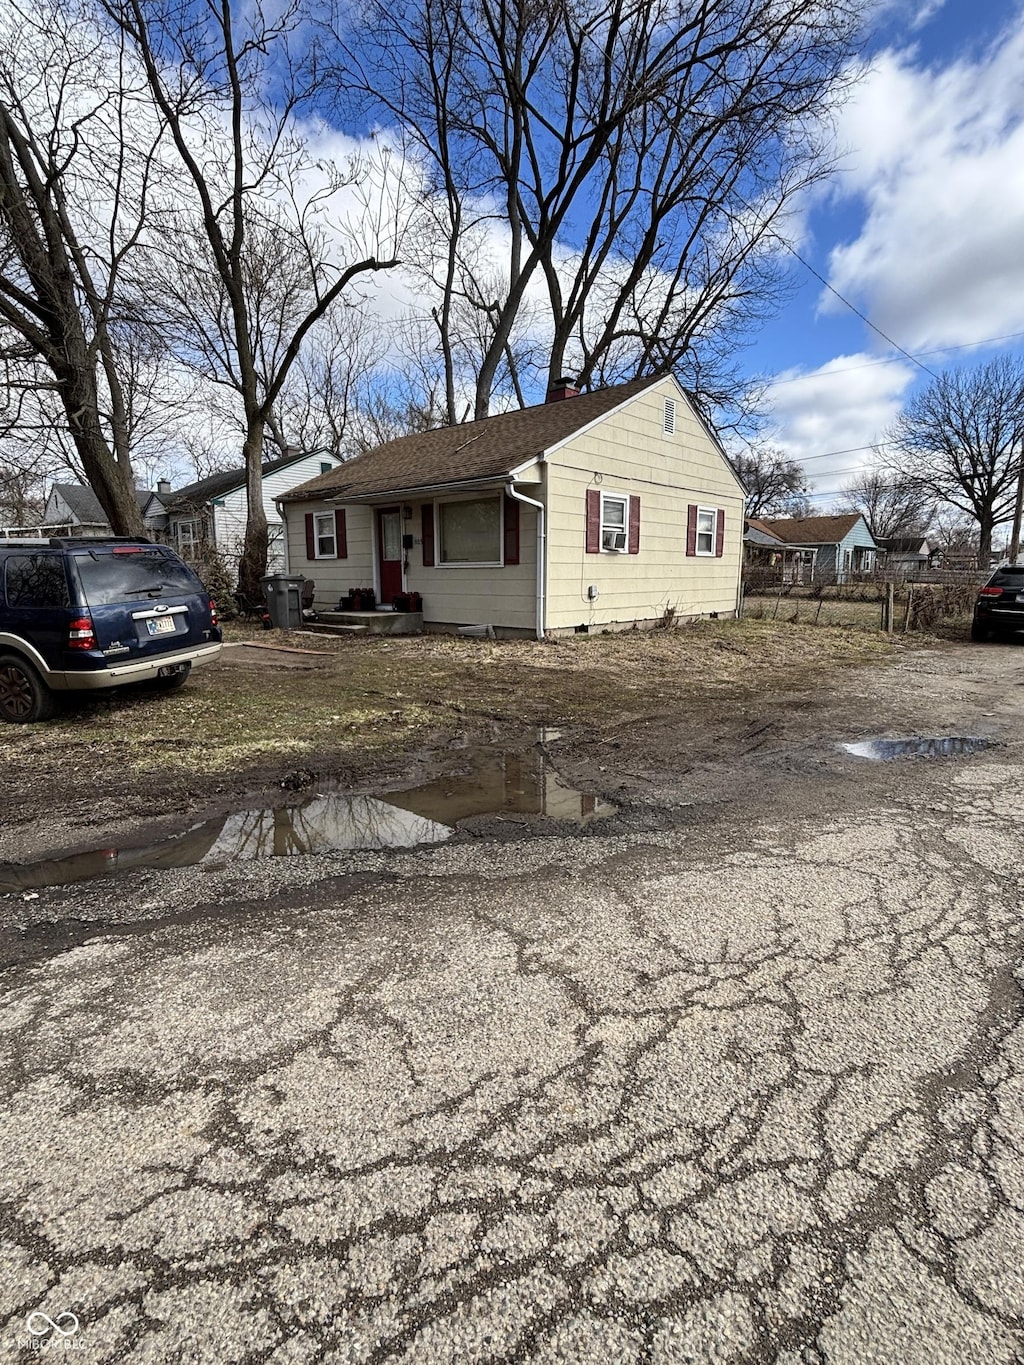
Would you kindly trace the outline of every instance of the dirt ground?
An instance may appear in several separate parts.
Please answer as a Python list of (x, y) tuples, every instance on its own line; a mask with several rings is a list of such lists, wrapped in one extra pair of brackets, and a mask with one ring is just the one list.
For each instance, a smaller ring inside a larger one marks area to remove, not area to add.
[[(749, 621), (698, 625), (668, 632), (600, 636), (548, 643), (471, 641), (432, 636), (407, 639), (337, 639), (303, 633), (268, 636), (235, 630), (219, 662), (200, 671), (180, 693), (164, 697), (128, 692), (74, 705), (53, 723), (0, 733), (4, 809), (0, 861), (20, 862), (94, 846), (116, 835), (119, 845), (249, 802), (255, 794), (271, 805), (329, 778), (356, 791), (389, 791), (458, 769), (469, 746), (531, 747), (542, 731), (558, 730), (557, 767), (572, 784), (616, 803), (622, 827), (650, 828), (699, 818), (701, 810), (749, 795), (752, 782), (763, 802), (798, 770), (824, 783), (834, 768), (830, 741), (931, 725), (935, 732), (963, 727), (964, 690), (981, 707), (1003, 704), (980, 683), (960, 681), (964, 649), (977, 669), (978, 648), (941, 642), (909, 647), (874, 633)], [(516, 836), (519, 823), (479, 822), (472, 832)], [(919, 712), (924, 679), (930, 699), (925, 717)], [(994, 646), (988, 656), (995, 664), (1007, 647)]]

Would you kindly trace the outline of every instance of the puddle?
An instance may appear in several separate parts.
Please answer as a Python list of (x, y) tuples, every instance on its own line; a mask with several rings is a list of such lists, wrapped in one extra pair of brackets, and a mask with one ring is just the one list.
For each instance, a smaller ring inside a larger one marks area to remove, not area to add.
[(904, 757), (936, 758), (976, 753), (989, 747), (990, 741), (979, 737), (950, 736), (946, 737), (914, 737), (898, 739), (874, 739), (851, 743), (843, 743), (840, 747), (851, 755), (878, 761), (887, 761)]
[(473, 816), (542, 815), (581, 826), (616, 813), (614, 806), (564, 784), (541, 751), (517, 753), (486, 750), (466, 753), (467, 772), (450, 775), (419, 787), (376, 797), (323, 792), (294, 805), (250, 809), (215, 818), (142, 847), (98, 849), (64, 858), (25, 864), (0, 864), (0, 894), (74, 883), (133, 869), (167, 869), (193, 866), (220, 867), (239, 861), (343, 851), (374, 850), (441, 843), (452, 836), (458, 823)]

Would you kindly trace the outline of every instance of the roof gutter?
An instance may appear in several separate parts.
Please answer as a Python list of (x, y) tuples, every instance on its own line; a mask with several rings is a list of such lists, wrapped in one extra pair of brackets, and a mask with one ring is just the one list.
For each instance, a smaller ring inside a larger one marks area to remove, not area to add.
[(281, 495), (279, 500), (284, 503), (311, 501), (322, 501), (331, 505), (352, 504), (378, 504), (392, 502), (406, 498), (430, 498), (440, 493), (500, 487), (510, 476), (504, 473), (438, 484), (413, 486), (401, 488), (392, 487), (364, 493), (348, 494), (342, 492), (320, 491), (314, 490), (296, 495), (293, 491)]
[(545, 570), (546, 556), (545, 552), (546, 540), (545, 507), (544, 503), (519, 493), (511, 479), (504, 488), (508, 496), (517, 501), (531, 506), (537, 509), (536, 590), (536, 638), (542, 641), (545, 637)]

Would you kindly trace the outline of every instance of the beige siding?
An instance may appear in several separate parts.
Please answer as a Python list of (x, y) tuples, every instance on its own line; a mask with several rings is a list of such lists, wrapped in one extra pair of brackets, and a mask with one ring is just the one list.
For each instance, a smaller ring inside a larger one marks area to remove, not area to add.
[[(422, 500), (405, 504), (412, 507), (413, 518), (403, 521), (403, 532), (414, 535), (414, 546), (407, 551), (404, 590), (422, 594), (425, 623), (437, 625), (489, 625), (518, 630), (532, 630), (536, 623), (536, 511), (528, 506), (520, 506), (520, 564), (490, 568), (437, 566), (424, 568), (422, 545)], [(306, 554), (305, 513), (329, 510), (324, 503), (312, 502), (286, 504), (290, 571), (316, 580), (315, 604), (322, 609), (336, 604), (339, 597), (358, 585), (379, 587), (376, 571), (374, 533), (376, 509), (353, 504), (347, 506), (348, 559), (308, 561)]]
[(289, 572), (315, 580), (314, 606), (323, 610), (335, 608), (340, 598), (356, 587), (371, 587), (374, 583), (374, 573), (372, 539), (372, 510), (366, 507), (350, 506), (346, 509), (346, 522), (348, 557), (343, 559), (307, 559), (305, 517), (308, 512), (334, 512), (335, 508), (319, 501), (284, 504), (288, 544)]
[[(550, 455), (548, 469), (549, 542), (547, 626), (555, 631), (580, 625), (597, 626), (658, 618), (670, 607), (682, 616), (735, 611), (743, 531), (743, 495), (733, 473), (674, 381), (668, 378)], [(586, 552), (586, 490), (640, 496), (640, 554)], [(687, 508), (692, 504), (725, 510), (725, 537), (722, 557), (686, 556)], [(675, 398), (675, 434), (664, 433), (664, 398)], [(600, 590), (596, 603), (586, 597), (589, 584)]]
[(491, 568), (436, 566), (432, 568), (422, 566), (421, 503), (415, 503), (412, 523), (415, 545), (409, 555), (408, 590), (421, 592), (424, 603), (425, 623), (461, 625), (485, 624), (518, 630), (534, 630), (536, 625), (536, 510), (520, 504), (520, 564)]

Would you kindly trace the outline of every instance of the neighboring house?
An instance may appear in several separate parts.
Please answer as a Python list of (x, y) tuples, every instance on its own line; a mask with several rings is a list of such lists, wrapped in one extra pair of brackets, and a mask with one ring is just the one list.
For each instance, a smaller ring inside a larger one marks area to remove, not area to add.
[[(248, 503), (244, 468), (236, 468), (206, 478), (172, 491), (170, 484), (162, 481), (148, 503), (145, 514), (184, 558), (195, 558), (208, 546), (224, 556), (234, 571), (241, 554), (247, 517)], [(274, 500), (299, 484), (336, 468), (340, 463), (334, 455), (303, 452), (293, 448), (285, 456), (263, 465), (263, 501), (269, 529), (268, 572), (284, 571), (288, 566), (283, 523)]]
[(916, 574), (933, 568), (937, 553), (922, 535), (878, 538), (880, 564), (886, 573), (901, 578), (911, 577)]
[[(43, 511), (42, 526), (35, 529), (53, 534), (71, 534), (85, 536), (107, 536), (111, 534), (111, 527), (96, 495), (90, 487), (77, 484), (56, 483), (52, 486)], [(136, 489), (136, 496), (140, 509), (144, 511), (152, 495), (145, 489)]]
[(817, 549), (812, 546), (787, 544), (782, 538), (771, 532), (763, 521), (749, 518), (745, 523), (744, 542), (744, 573), (749, 584), (768, 581), (772, 583), (799, 584), (813, 581)]
[(388, 605), (400, 593), (420, 593), (427, 628), (491, 625), (500, 634), (567, 632), (658, 621), (668, 612), (677, 616), (730, 615), (736, 611), (741, 561), (744, 492), (717, 440), (675, 379), (663, 375), (580, 395), (564, 381), (540, 406), (399, 438), (358, 457), (279, 498), (287, 524), (289, 569), (316, 581), (315, 602), (323, 610), (357, 587), (374, 587), (379, 604)]
[(857, 513), (803, 518), (761, 519), (758, 525), (790, 547), (813, 552), (813, 577), (844, 583), (853, 578), (874, 572), (878, 547), (862, 515)]

